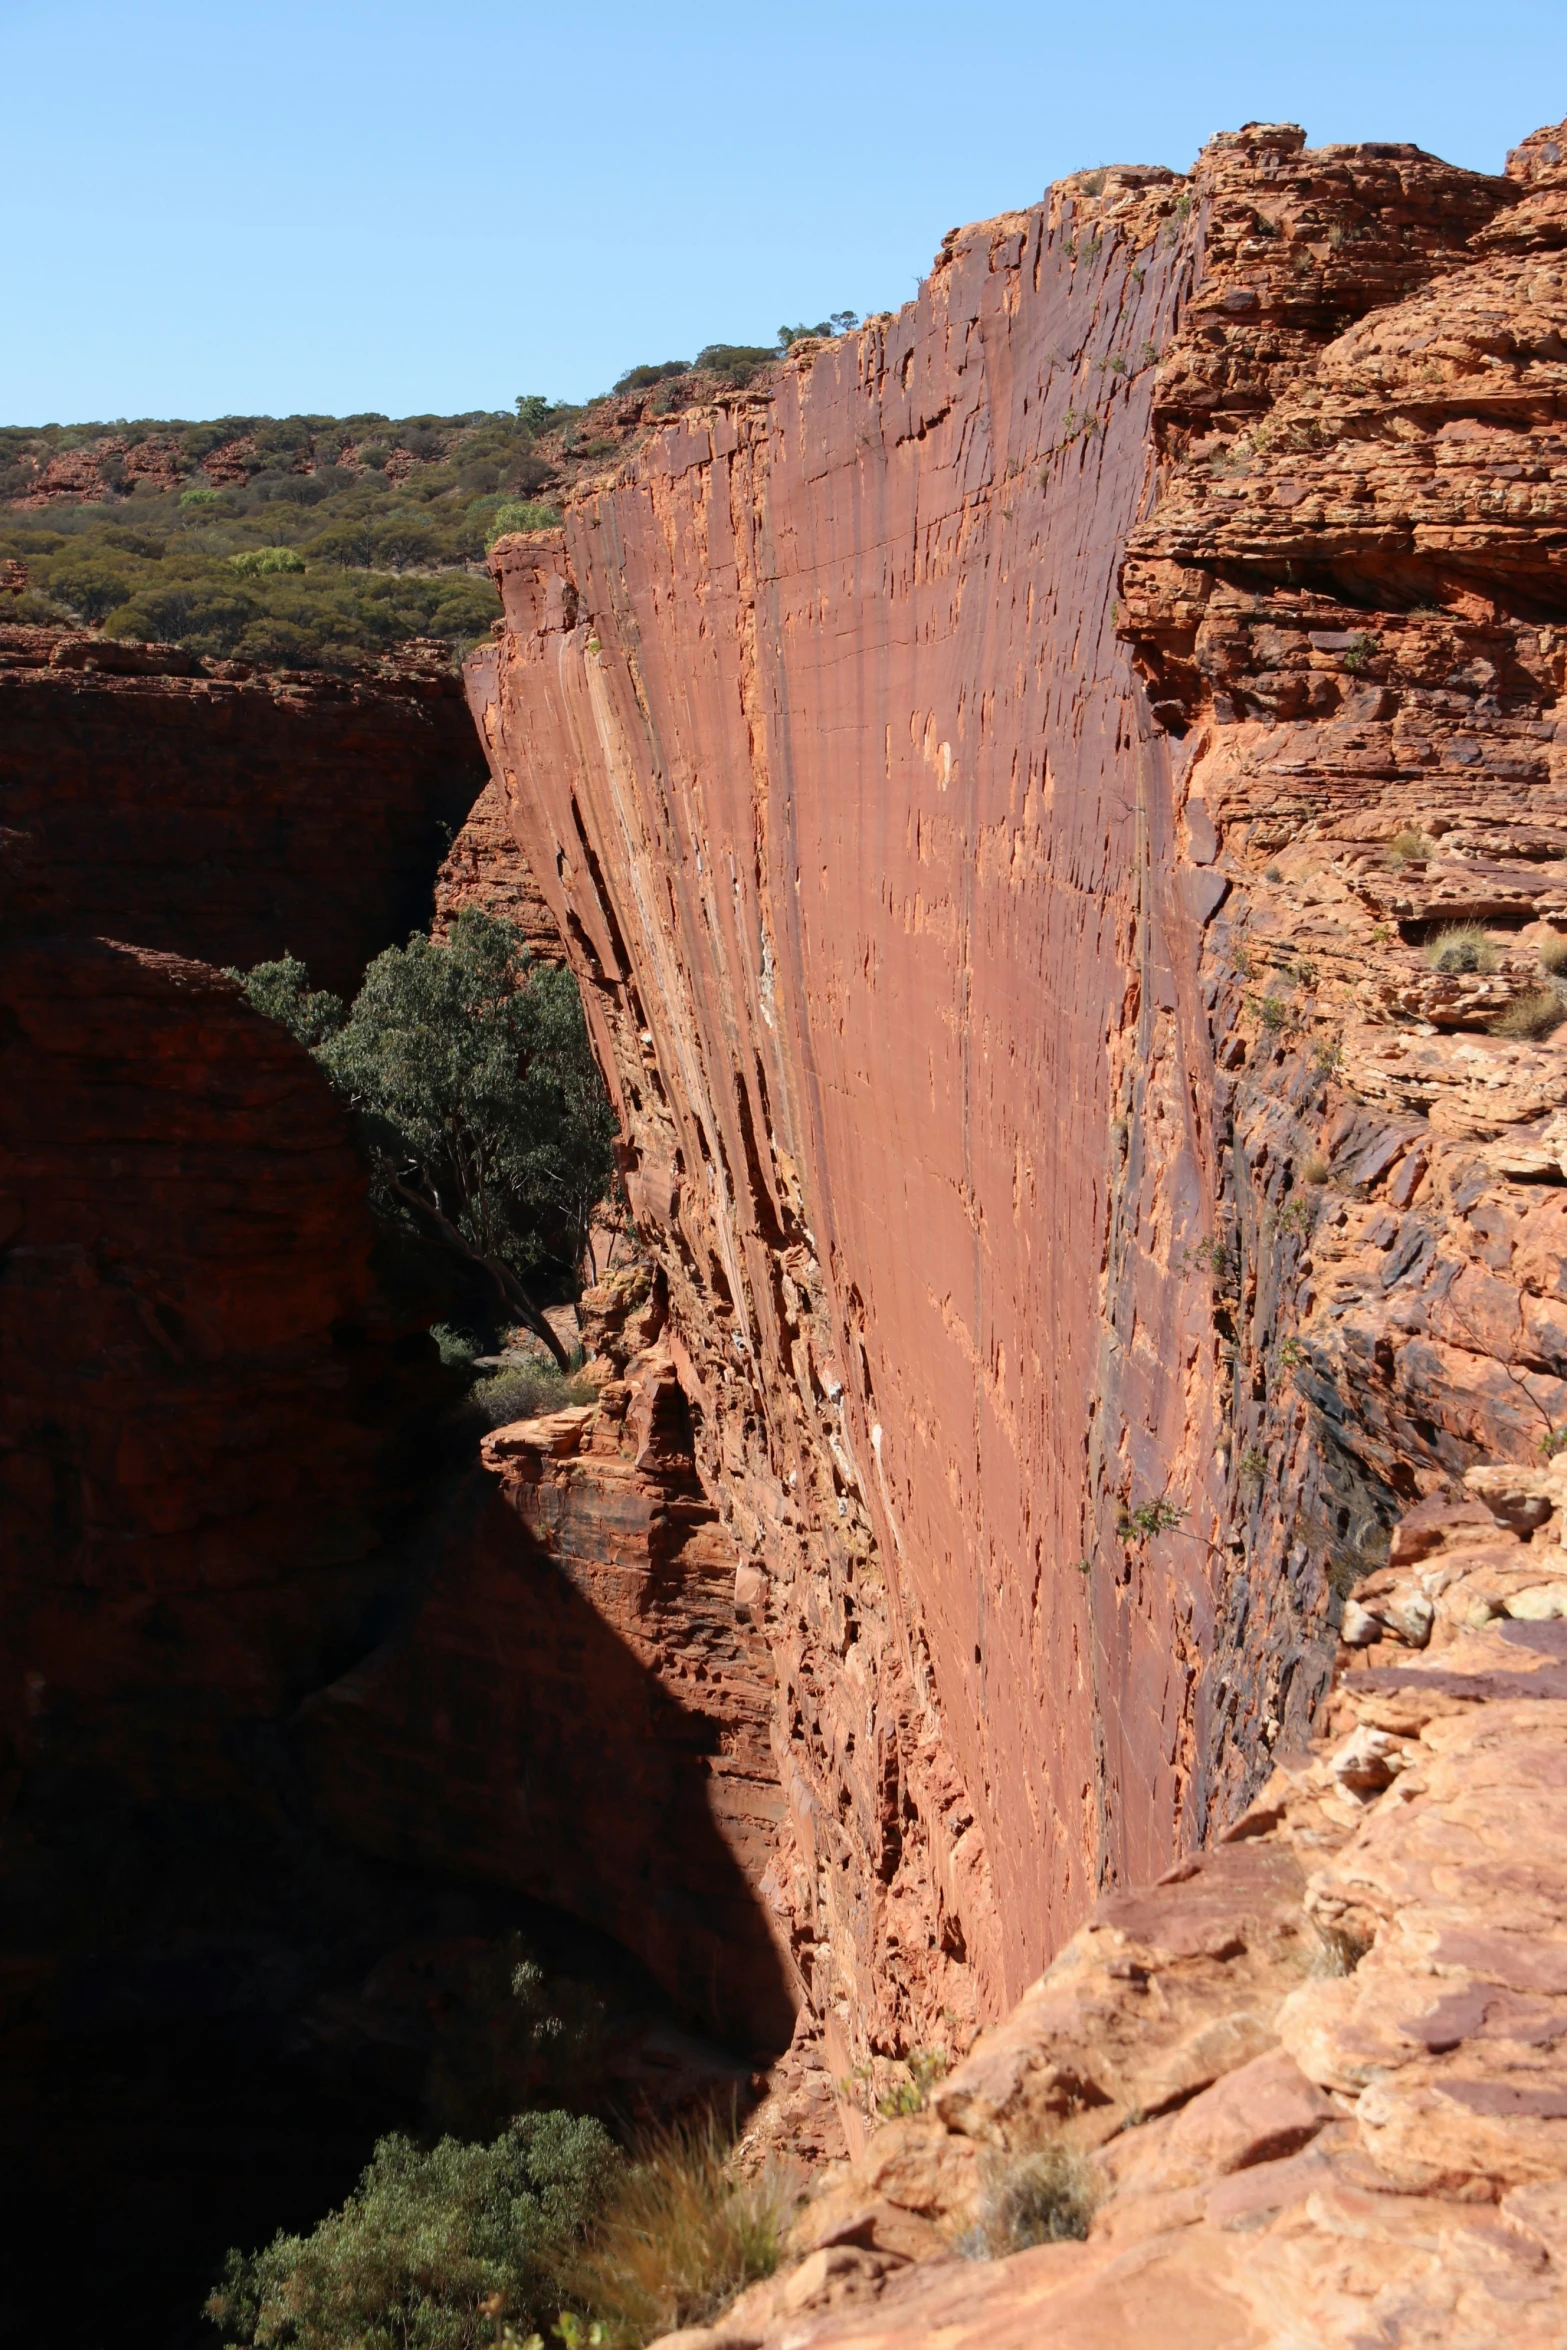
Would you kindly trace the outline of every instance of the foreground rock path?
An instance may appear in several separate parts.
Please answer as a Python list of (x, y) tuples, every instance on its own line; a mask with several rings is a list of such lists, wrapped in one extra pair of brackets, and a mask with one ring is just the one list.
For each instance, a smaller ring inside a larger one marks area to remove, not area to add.
[[(1452, 1497), (1426, 1501), (1399, 1526), (1363, 1646), (1343, 1649), (1322, 1737), (1274, 1776), (1221, 1844), (1140, 1891), (1111, 1894), (1004, 2022), (983, 2033), (922, 2114), (883, 2126), (859, 2161), (828, 2173), (797, 2222), (794, 2265), (744, 2296), (718, 2325), (665, 2337), (664, 2350), (812, 2350), (816, 2344), (1120, 2350), (1304, 2350), (1304, 2345), (1560, 2345), (1567, 2337), (1567, 1716), (1567, 1474), (1551, 1467), (1475, 1470)], [(975, 2263), (953, 2249), (1010, 2157), (1055, 2142), (1086, 2161), (1097, 2201), (1088, 2237)]]

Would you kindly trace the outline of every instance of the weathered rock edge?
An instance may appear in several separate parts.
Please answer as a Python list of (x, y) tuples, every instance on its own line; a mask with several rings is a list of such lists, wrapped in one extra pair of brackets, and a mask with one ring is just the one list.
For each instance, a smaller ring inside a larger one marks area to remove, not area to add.
[[(819, 2344), (1140, 2346), (1153, 2339), (1214, 2350), (1348, 2349), (1372, 2341), (1478, 2350), (1504, 2325), (1509, 2341), (1556, 2345), (1567, 2322), (1567, 1803), (1567, 1461), (1541, 1471), (1480, 1468), (1458, 1502), (1421, 1505), (1398, 1529), (1384, 1612), (1426, 1611), (1425, 1651), (1388, 1632), (1362, 1650), (1344, 1649), (1324, 1737), (1284, 1766), (1212, 1851), (1180, 1862), (1152, 1887), (1109, 1895), (1016, 2008), (933, 2093), (930, 2111), (881, 2127), (861, 2159), (825, 2174), (797, 2222), (791, 2262), (711, 2327), (664, 2338), (663, 2350), (813, 2350)], [(1087, 2238), (975, 2263), (958, 2250), (1020, 2154), (1052, 2144), (1076, 2155), (1095, 2207)]]

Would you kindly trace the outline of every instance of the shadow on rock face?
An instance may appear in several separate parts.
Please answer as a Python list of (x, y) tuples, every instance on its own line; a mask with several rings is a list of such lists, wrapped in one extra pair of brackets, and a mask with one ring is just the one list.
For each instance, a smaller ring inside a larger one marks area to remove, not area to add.
[(318, 1804), (335, 1831), (366, 1849), (526, 1892), (582, 1919), (632, 1950), (685, 2015), (729, 2044), (771, 2056), (789, 2043), (796, 2002), (781, 1945), (758, 1890), (784, 1804), (768, 1742), (773, 1672), (765, 1640), (735, 1610), (735, 1554), (696, 1482), (687, 1452), (637, 1464), (604, 1434), (580, 1457), (550, 1453), (542, 1420), (496, 1434), (485, 1453), (501, 1484), (479, 1471), (438, 1573), (407, 1629), (302, 1709), (301, 1739)]

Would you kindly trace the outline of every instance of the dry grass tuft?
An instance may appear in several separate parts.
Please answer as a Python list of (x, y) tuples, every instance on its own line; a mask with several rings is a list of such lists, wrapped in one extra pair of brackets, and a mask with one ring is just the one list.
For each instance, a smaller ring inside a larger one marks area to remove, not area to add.
[(677, 2125), (645, 2141), (616, 2191), (588, 2249), (567, 2280), (571, 2297), (602, 2325), (610, 2350), (629, 2350), (678, 2328), (709, 2323), (747, 2286), (774, 2273), (797, 2196), (777, 2172), (751, 2180), (737, 2179), (728, 2167), (726, 2142), (712, 2120), (702, 2124)]
[(1434, 853), (1434, 844), (1429, 837), (1411, 827), (1406, 827), (1394, 834), (1387, 844), (1387, 854), (1390, 862), (1397, 866), (1425, 860)]
[(990, 2154), (984, 2160), (980, 2201), (975, 2222), (958, 2240), (955, 2248), (967, 2259), (995, 2259), (1043, 2243), (1086, 2239), (1091, 2224), (1095, 2201), (1092, 2171), (1081, 2151), (1055, 2139), (1028, 2152)]
[(1331, 1171), (1329, 1161), (1325, 1155), (1319, 1151), (1308, 1154), (1299, 1169), (1301, 1181), (1307, 1184), (1319, 1186), (1327, 1182)]
[(1446, 927), (1428, 941), (1422, 950), (1425, 962), (1433, 971), (1444, 974), (1491, 974), (1498, 968), (1499, 956), (1497, 948), (1483, 928), (1472, 923)]
[(1490, 1024), (1490, 1033), (1495, 1036), (1515, 1040), (1537, 1040), (1549, 1036), (1567, 1016), (1567, 1006), (1554, 988), (1545, 988), (1520, 999)]
[(1567, 972), (1567, 937), (1553, 936), (1543, 941), (1538, 950), (1537, 959), (1541, 968), (1552, 975)]

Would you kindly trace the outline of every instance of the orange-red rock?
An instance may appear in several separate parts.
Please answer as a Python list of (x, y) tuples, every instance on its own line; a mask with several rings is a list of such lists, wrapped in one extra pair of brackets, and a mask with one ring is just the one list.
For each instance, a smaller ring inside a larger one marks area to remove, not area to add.
[[(511, 538), (493, 550), (507, 633), (469, 663), (469, 690), (514, 828), (568, 946), (624, 1120), (627, 1193), (668, 1278), (675, 1363), (696, 1412), (702, 1475), (765, 1592), (791, 1816), (777, 1866), (828, 2060), (956, 2038), (1018, 1991), (1107, 1880), (1153, 1875), (1241, 1803), (1273, 1746), (1303, 1733), (1325, 1681), (1342, 1598), (1399, 1508), (1490, 1452), (1524, 1453), (1567, 1407), (1555, 1324), (1554, 1113), (1567, 1099), (1558, 1047), (1483, 1033), (1542, 984), (1534, 945), (1567, 910), (1557, 865), (1554, 418), (1556, 141), (1541, 135), (1494, 179), (1399, 146), (1309, 148), (1293, 126), (1254, 126), (1211, 143), (1188, 180), (1152, 170), (1076, 176), (1036, 208), (950, 235), (917, 302), (661, 429), (570, 504), (564, 534)], [(1420, 944), (1461, 918), (1512, 927), (1485, 970), (1435, 973)], [(1427, 821), (1452, 855), (1413, 858), (1393, 835)]]
[[(1210, 2350), (1281, 2350), (1297, 2341), (1347, 2350), (1382, 2338), (1444, 2350), (1481, 2350), (1504, 2313), (1509, 2340), (1554, 2344), (1567, 2317), (1560, 2220), (1567, 2207), (1567, 1629), (1533, 1623), (1469, 1622), (1499, 1529), (1539, 1576), (1567, 1587), (1562, 1538), (1567, 1478), (1487, 1466), (1447, 1508), (1442, 1554), (1451, 1613), (1425, 1656), (1390, 1644), (1369, 1667), (1345, 1650), (1326, 1734), (1283, 1768), (1217, 1849), (1176, 1865), (1155, 1885), (1108, 1897), (1021, 2002), (932, 2093), (926, 2110), (880, 2127), (859, 2159), (825, 2172), (798, 2217), (783, 2274), (748, 2290), (715, 2325), (664, 2338), (669, 2350), (825, 2350), (831, 2346), (1061, 2343), (1063, 2350), (1139, 2350), (1156, 2337)], [(1082, 2239), (1010, 2253), (986, 2233), (1041, 2150), (1073, 2178)], [(1432, 1559), (1430, 1504), (1410, 1514), (1403, 1551)], [(1380, 1742), (1381, 1776), (1345, 1768), (1348, 1751)], [(1524, 1499), (1549, 1503), (1522, 1538), (1511, 1530)]]
[(558, 962), (563, 948), (548, 904), (529, 868), (508, 823), (504, 798), (492, 779), (486, 782), (436, 874), (433, 937), (444, 939), (457, 916), (468, 906), (515, 924), (533, 953)]

